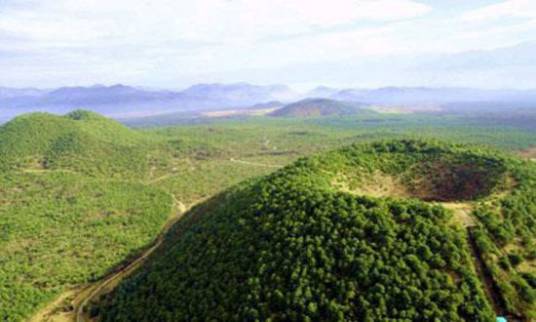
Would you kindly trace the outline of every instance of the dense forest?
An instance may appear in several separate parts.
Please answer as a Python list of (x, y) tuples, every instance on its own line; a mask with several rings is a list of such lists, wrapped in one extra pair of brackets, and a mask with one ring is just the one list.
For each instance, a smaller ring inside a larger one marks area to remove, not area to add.
[[(214, 299), (229, 297), (227, 286), (238, 281), (249, 286), (232, 294), (242, 301), (240, 311), (232, 311), (230, 300), (224, 300), (217, 312), (255, 319), (273, 315), (273, 319), (286, 319), (286, 314), (314, 319), (323, 316), (376, 318), (389, 315), (407, 319), (411, 316), (484, 317), (492, 315), (488, 296), (482, 293), (481, 280), (474, 272), (464, 220), (447, 208), (449, 203), (469, 204), (474, 209), (472, 235), (504, 299), (507, 312), (528, 315), (534, 312), (533, 176), (533, 165), (490, 151), (414, 141), (348, 146), (356, 142), (371, 142), (393, 138), (438, 137), (448, 141), (461, 141), (514, 150), (530, 148), (535, 134), (513, 128), (480, 126), (458, 119), (435, 120), (430, 117), (380, 115), (302, 119), (274, 118), (228, 119), (199, 124), (150, 129), (131, 129), (92, 112), (76, 111), (64, 116), (41, 113), (20, 116), (0, 127), (0, 321), (24, 321), (65, 294), (101, 279), (148, 249), (166, 222), (178, 218), (183, 210), (198, 203), (181, 221), (147, 268), (120, 288), (105, 318), (146, 317), (139, 311), (126, 308), (146, 297), (143, 287), (163, 287), (162, 292), (154, 292), (160, 304), (153, 308), (163, 318), (185, 316), (214, 305), (203, 295), (215, 293)], [(177, 265), (184, 265), (199, 282), (175, 286)], [(188, 308), (167, 301), (183, 302), (182, 290), (199, 300)], [(355, 286), (370, 289), (377, 284), (383, 287), (366, 293), (389, 294), (372, 298), (357, 291)], [(270, 176), (233, 187), (245, 179), (264, 176), (300, 159), (296, 163)], [(417, 287), (420, 295), (407, 303), (399, 300), (415, 293), (404, 285)], [(58, 308), (57, 312), (69, 312), (72, 308), (69, 297)], [(121, 295), (129, 286), (133, 294), (128, 302)], [(266, 281), (278, 286), (277, 291), (263, 288)], [(353, 275), (362, 264), (368, 275)], [(158, 279), (165, 277), (174, 282), (164, 287)], [(287, 255), (300, 254), (306, 248), (311, 250), (295, 260)], [(428, 252), (418, 247), (424, 244), (433, 252), (433, 264)], [(345, 290), (338, 298), (332, 290), (338, 286)], [(217, 274), (224, 274), (224, 281), (212, 281)], [(197, 254), (188, 258), (177, 255), (184, 252)], [(424, 266), (413, 276), (415, 263)], [(359, 303), (354, 311), (348, 309), (351, 303)], [(396, 278), (392, 270), (405, 272)], [(383, 310), (393, 305), (397, 312)], [(317, 157), (299, 158), (321, 152)], [(470, 176), (476, 180), (456, 180)], [(409, 305), (420, 304), (412, 312)], [(388, 259), (388, 251), (397, 255)], [(153, 272), (150, 284), (147, 272)]]
[[(530, 223), (534, 220), (535, 192), (534, 165), (491, 151), (428, 141), (406, 140), (357, 145), (301, 160), (267, 177), (242, 184), (216, 197), (203, 209), (194, 210), (170, 233), (166, 247), (136, 275), (124, 282), (100, 309), (105, 321), (196, 321), (219, 320), (272, 321), (358, 320), (362, 321), (399, 320), (492, 321), (495, 315), (511, 315), (534, 318), (534, 273), (529, 262), (534, 238)], [(498, 311), (485, 282), (475, 264), (475, 253), (489, 259), (486, 264), (491, 265), (496, 257), (503, 267), (485, 266), (494, 273), (492, 284), (500, 287), (500, 295), (506, 303), (505, 311)], [(474, 206), (474, 223), (466, 227), (460, 223), (460, 215), (447, 207), (454, 204)], [(387, 178), (397, 186), (397, 190), (379, 191), (368, 188)], [(514, 253), (504, 253), (509, 241), (522, 239)], [(470, 246), (471, 230), (476, 230), (477, 246)], [(512, 227), (504, 233), (498, 226)], [(483, 215), (484, 210), (496, 212)]]

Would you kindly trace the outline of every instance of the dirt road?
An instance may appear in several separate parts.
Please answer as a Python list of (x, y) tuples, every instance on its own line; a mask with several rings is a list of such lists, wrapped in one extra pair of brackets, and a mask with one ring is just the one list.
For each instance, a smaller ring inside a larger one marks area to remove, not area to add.
[(263, 163), (254, 162), (242, 160), (239, 160), (232, 158), (228, 160), (235, 163), (238, 163), (247, 165), (264, 167), (277, 168), (282, 168), (282, 166), (278, 165), (267, 164)]
[(92, 321), (88, 315), (87, 308), (90, 303), (99, 296), (113, 290), (123, 279), (131, 274), (142, 265), (149, 256), (161, 245), (164, 240), (165, 236), (171, 228), (187, 212), (187, 207), (182, 203), (173, 197), (174, 203), (175, 214), (169, 218), (159, 234), (150, 247), (145, 250), (129, 263), (115, 270), (113, 273), (94, 283), (64, 292), (54, 301), (32, 316), (28, 321), (33, 322), (73, 322)]

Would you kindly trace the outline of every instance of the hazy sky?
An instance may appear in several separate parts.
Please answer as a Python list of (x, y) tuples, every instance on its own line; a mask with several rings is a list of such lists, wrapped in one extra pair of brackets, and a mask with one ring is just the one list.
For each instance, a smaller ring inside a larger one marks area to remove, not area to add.
[[(536, 55), (534, 43), (536, 39), (536, 0), (418, 0), (154, 0), (148, 1), (126, 0), (0, 0), (0, 86), (17, 87), (27, 86), (46, 87), (78, 85), (123, 83), (144, 86), (178, 88), (197, 82), (225, 82), (246, 81), (258, 83), (288, 83), (297, 87), (319, 85), (370, 87), (389, 85), (455, 86), (536, 88)], [(452, 64), (463, 68), (451, 68)]]

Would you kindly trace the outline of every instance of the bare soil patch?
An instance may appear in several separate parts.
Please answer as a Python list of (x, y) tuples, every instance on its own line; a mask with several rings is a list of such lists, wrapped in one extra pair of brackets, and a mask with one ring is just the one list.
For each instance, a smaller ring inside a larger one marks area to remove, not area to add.
[(441, 202), (440, 205), (452, 211), (453, 212), (453, 216), (452, 220), (454, 224), (467, 228), (472, 227), (476, 225), (476, 221), (475, 217), (471, 214), (473, 210), (473, 206), (471, 203), (455, 202)]
[(482, 167), (475, 164), (468, 163), (462, 164), (451, 164), (444, 162), (438, 161), (436, 162), (423, 164), (419, 165), (418, 173), (422, 173), (422, 175), (410, 180), (409, 188), (414, 196), (425, 201), (453, 202), (458, 201), (469, 201), (490, 195), (494, 189), (497, 182), (497, 174), (488, 169)]
[(478, 164), (464, 163), (456, 164), (440, 161), (421, 163), (403, 173), (395, 175), (388, 174), (377, 170), (370, 174), (362, 174), (366, 171), (355, 171), (341, 172), (334, 176), (331, 183), (333, 187), (339, 190), (357, 195), (362, 195), (378, 197), (415, 198), (425, 201), (447, 203), (465, 203), (489, 196), (497, 192), (495, 188), (500, 183), (505, 186), (515, 185), (507, 176), (496, 169), (488, 169)]
[(335, 176), (331, 183), (333, 187), (340, 191), (341, 191), (357, 195), (362, 195), (376, 197), (395, 197), (404, 198), (411, 197), (411, 194), (405, 186), (398, 178), (379, 171), (377, 171), (372, 174), (363, 178), (358, 181), (352, 180), (348, 174), (340, 173)]
[(74, 311), (66, 309), (71, 305), (69, 303), (81, 289), (74, 289), (62, 293), (52, 302), (47, 305), (28, 320), (30, 322), (69, 322), (74, 320)]
[(519, 151), (518, 154), (520, 156), (524, 158), (529, 159), (533, 161), (536, 161), (536, 147), (532, 147), (527, 149)]

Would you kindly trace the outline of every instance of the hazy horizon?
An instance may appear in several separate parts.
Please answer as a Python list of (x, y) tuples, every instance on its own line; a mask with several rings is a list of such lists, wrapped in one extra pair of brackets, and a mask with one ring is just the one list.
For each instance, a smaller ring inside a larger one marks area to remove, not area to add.
[(536, 35), (536, 2), (528, 0), (439, 1), (435, 0), (336, 0), (329, 2), (296, 0), (292, 1), (203, 0), (192, 2), (164, 0), (131, 2), (123, 0), (112, 1), (90, 0), (73, 2), (65, 0), (0, 0), (0, 86), (15, 88), (55, 88), (65, 86), (81, 86), (123, 84), (131, 86), (180, 90), (197, 83), (220, 83), (285, 84), (299, 90), (307, 90), (320, 85), (339, 88), (417, 87), (463, 87), (489, 89), (536, 89)]
[(82, 84), (78, 85), (74, 84), (65, 84), (53, 87), (46, 87), (28, 86), (22, 87), (4, 86), (0, 86), (0, 88), (11, 89), (23, 89), (45, 91), (53, 91), (62, 88), (86, 88), (99, 87), (110, 88), (116, 86), (122, 86), (149, 91), (168, 91), (181, 92), (198, 85), (223, 86), (244, 85), (264, 87), (277, 86), (284, 86), (297, 92), (305, 95), (317, 89), (323, 88), (327, 88), (339, 91), (350, 90), (360, 90), (369, 91), (393, 88), (408, 89), (442, 89), (447, 90), (466, 89), (488, 91), (536, 91), (536, 86), (527, 88), (500, 87), (490, 88), (492, 87), (450, 86), (432, 86), (420, 85), (400, 86), (387, 84), (375, 87), (345, 86), (330, 86), (322, 84), (314, 84), (305, 86), (293, 85), (282, 83), (255, 83), (244, 81), (237, 81), (233, 82), (213, 82), (187, 83), (183, 86), (179, 87), (168, 87), (146, 86), (142, 84), (114, 83), (98, 83)]

